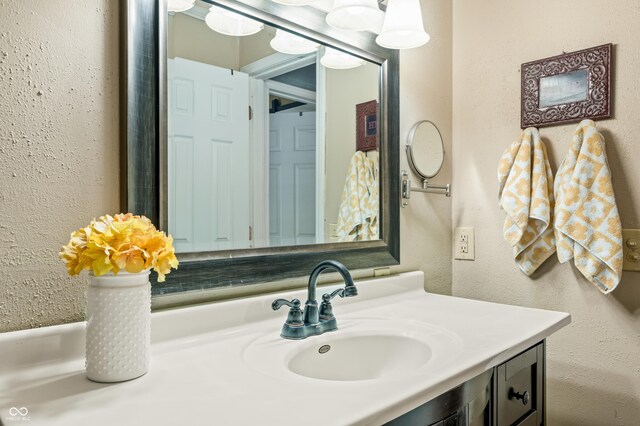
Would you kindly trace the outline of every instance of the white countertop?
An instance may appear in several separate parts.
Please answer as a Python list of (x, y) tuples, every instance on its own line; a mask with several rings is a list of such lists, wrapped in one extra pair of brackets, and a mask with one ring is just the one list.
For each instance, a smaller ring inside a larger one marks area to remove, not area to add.
[[(26, 407), (29, 413), (21, 424), (40, 425), (270, 425), (302, 422), (306, 425), (382, 424), (422, 404), (512, 357), (570, 323), (570, 314), (477, 301), (423, 292), (422, 272), (414, 272), (378, 279), (357, 282), (359, 296), (347, 299), (335, 299), (333, 304), (340, 330), (300, 341), (289, 341), (278, 337), (287, 309), (273, 312), (270, 307), (274, 294), (167, 311), (152, 314), (152, 357), (149, 373), (135, 380), (113, 384), (94, 383), (86, 379), (84, 369), (84, 323), (78, 323), (0, 334), (0, 418), (6, 426), (22, 422), (8, 419), (10, 407)], [(287, 370), (279, 359), (306, 345), (320, 345), (337, 336), (400, 326), (410, 324), (435, 330), (452, 343), (434, 359), (438, 368), (423, 368), (398, 377), (352, 381), (327, 381), (299, 376)], [(283, 293), (277, 296), (305, 300), (307, 290)]]

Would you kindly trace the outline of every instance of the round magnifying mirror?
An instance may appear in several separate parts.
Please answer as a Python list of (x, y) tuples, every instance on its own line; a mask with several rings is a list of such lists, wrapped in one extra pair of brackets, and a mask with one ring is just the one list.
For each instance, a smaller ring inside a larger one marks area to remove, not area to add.
[(443, 165), (444, 159), (444, 144), (440, 133), (437, 127), (430, 121), (424, 120), (416, 123), (409, 132), (406, 149), (407, 156), (410, 167), (415, 173), (425, 179), (430, 179), (437, 175)]

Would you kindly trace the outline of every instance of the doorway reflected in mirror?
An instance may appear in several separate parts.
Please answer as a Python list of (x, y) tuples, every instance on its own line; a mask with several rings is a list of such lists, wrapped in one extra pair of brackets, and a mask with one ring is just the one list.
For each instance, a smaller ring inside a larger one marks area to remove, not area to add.
[[(266, 25), (256, 33), (245, 36), (229, 36), (211, 29), (205, 21), (207, 12), (200, 1), (194, 8), (182, 13), (170, 13), (168, 18), (167, 59), (168, 90), (167, 203), (168, 232), (173, 236), (176, 250), (181, 253), (314, 244), (378, 239), (379, 191), (377, 150), (369, 151), (364, 157), (366, 183), (353, 166), (358, 162), (356, 152), (356, 104), (379, 99), (379, 65), (355, 58), (353, 67), (338, 69), (324, 67), (321, 60), (327, 48), (321, 44), (310, 53), (287, 54), (274, 50), (271, 42), (276, 34), (275, 28)], [(347, 217), (364, 217), (356, 229), (358, 237), (351, 239), (344, 236)], [(368, 197), (359, 196), (358, 202), (345, 202), (345, 194), (354, 194), (354, 179), (362, 185)]]

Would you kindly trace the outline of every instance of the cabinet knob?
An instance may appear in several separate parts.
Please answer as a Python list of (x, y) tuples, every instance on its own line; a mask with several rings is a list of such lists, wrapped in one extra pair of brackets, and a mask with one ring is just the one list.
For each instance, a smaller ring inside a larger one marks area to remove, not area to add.
[(512, 387), (511, 389), (510, 387), (508, 396), (509, 400), (513, 399), (520, 400), (522, 401), (523, 405), (528, 405), (530, 400), (530, 395), (528, 391), (521, 393), (516, 392)]

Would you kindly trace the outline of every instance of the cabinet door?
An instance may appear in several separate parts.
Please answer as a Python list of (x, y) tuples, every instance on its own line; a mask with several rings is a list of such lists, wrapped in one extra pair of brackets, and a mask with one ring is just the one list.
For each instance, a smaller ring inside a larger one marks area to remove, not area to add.
[(490, 412), (492, 408), (491, 397), (493, 370), (489, 370), (401, 416), (385, 424), (385, 426), (490, 426)]
[(542, 342), (497, 367), (495, 377), (494, 375), (496, 414), (497, 426), (539, 426), (544, 424), (544, 342)]

